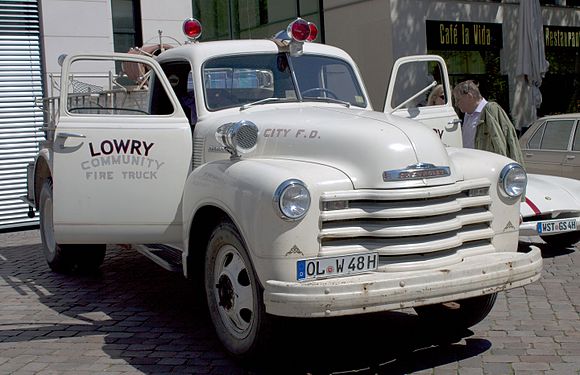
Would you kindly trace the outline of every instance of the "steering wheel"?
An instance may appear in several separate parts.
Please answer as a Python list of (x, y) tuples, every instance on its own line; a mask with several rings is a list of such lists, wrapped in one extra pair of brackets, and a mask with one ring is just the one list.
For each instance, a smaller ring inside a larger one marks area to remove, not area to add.
[(319, 92), (327, 94), (328, 96), (338, 100), (338, 95), (337, 95), (332, 91), (328, 89), (319, 87), (315, 87), (315, 88), (308, 89), (301, 92), (302, 95), (305, 96), (305, 94), (313, 92)]

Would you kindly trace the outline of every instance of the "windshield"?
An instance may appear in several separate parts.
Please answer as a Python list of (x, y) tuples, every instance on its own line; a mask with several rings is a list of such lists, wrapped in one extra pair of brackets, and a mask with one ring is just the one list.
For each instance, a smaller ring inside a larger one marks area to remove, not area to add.
[[(210, 60), (204, 64), (203, 70), (205, 99), (207, 108), (212, 111), (231, 107), (237, 107), (256, 102), (297, 101), (300, 97), (303, 101), (320, 100), (332, 102), (341, 101), (357, 107), (367, 107), (361, 88), (351, 67), (347, 62), (336, 58), (314, 55), (304, 55), (292, 58), (283, 52), (276, 54), (253, 54), (221, 57)], [(294, 69), (295, 83), (290, 69)]]

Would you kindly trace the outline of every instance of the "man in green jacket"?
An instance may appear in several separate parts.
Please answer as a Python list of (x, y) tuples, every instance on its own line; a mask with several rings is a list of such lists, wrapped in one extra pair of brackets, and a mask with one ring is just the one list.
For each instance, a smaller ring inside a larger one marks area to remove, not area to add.
[(465, 81), (456, 85), (453, 91), (456, 106), (465, 114), (462, 127), (463, 147), (479, 149), (492, 152), (506, 156), (518, 162), (523, 166), (523, 155), (518, 140), (516, 130), (505, 111), (497, 103), (486, 101), (482, 96), (476, 84), (472, 81)]

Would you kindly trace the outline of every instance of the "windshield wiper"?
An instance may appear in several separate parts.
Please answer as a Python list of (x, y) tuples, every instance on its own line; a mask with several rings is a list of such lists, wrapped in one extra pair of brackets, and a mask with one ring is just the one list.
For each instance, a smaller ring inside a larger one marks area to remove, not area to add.
[(242, 111), (251, 107), (257, 105), (273, 102), (279, 102), (298, 101), (294, 98), (286, 98), (270, 97), (253, 102), (245, 104), (240, 107), (240, 111)]
[(330, 97), (302, 97), (303, 101), (309, 101), (307, 100), (330, 102), (344, 105), (348, 108), (350, 108), (351, 104), (350, 102), (345, 101), (337, 99)]

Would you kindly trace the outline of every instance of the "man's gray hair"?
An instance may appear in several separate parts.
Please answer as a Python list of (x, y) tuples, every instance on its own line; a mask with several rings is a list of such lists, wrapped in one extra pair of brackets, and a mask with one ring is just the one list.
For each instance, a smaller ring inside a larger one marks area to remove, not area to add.
[(477, 99), (481, 99), (482, 97), (477, 84), (473, 81), (472, 80), (468, 80), (459, 83), (455, 86), (453, 90), (453, 94), (455, 97), (470, 94), (475, 98)]

